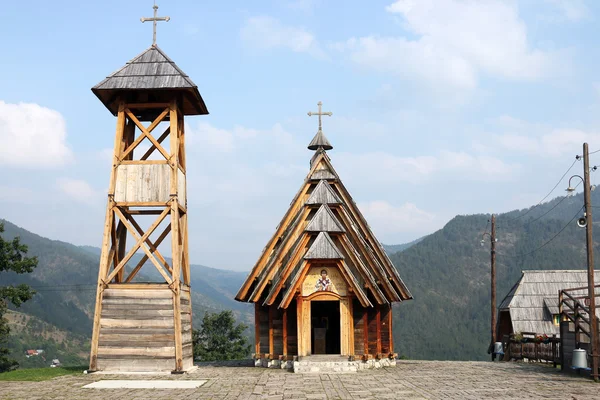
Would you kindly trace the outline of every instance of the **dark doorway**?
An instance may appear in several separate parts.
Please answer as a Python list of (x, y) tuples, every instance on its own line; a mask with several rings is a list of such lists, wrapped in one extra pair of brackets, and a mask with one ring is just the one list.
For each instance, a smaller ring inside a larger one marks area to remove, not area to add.
[(311, 301), (311, 354), (340, 354), (340, 301)]

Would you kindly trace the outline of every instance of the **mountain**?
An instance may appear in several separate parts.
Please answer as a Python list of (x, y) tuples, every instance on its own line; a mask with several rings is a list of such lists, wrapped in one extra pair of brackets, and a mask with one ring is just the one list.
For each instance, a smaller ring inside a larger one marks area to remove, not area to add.
[[(386, 251), (399, 250), (390, 256), (415, 299), (395, 306), (394, 317), (394, 333), (397, 352), (410, 358), (421, 359), (488, 360), (490, 306), (489, 242), (480, 247), (481, 235), (488, 226), (489, 214), (456, 216), (440, 230), (412, 243), (396, 246), (387, 246)], [(32, 274), (20, 275), (4, 273), (0, 276), (1, 284), (28, 283), (39, 292), (18, 310), (34, 320), (24, 337), (34, 337), (37, 331), (49, 329), (69, 333), (56, 336), (59, 343), (69, 343), (77, 349), (78, 338), (85, 337), (84, 346), (89, 344), (99, 253), (99, 248), (82, 247), (43, 238), (5, 221), (5, 240), (19, 235), (23, 243), (29, 246), (29, 255), (39, 256), (39, 264)], [(535, 207), (497, 215), (497, 297), (500, 302), (525, 269), (584, 269), (586, 265), (585, 252), (585, 230), (577, 227), (573, 218), (582, 215), (583, 196), (561, 197)], [(226, 271), (193, 264), (192, 269), (192, 295), (195, 327), (205, 312), (232, 309), (239, 320), (252, 326), (253, 314), (251, 305), (235, 302), (233, 299), (247, 272)], [(147, 278), (157, 273), (151, 265), (142, 269)], [(593, 204), (600, 204), (600, 190), (592, 195)], [(18, 349), (29, 347), (30, 343), (18, 342)], [(63, 358), (74, 355), (64, 352)]]
[[(486, 225), (489, 233), (489, 215), (468, 215), (455, 217), (442, 228), (406, 250), (393, 254), (391, 258), (415, 298), (395, 307), (394, 328), (396, 351), (411, 358), (465, 360), (488, 360), (487, 350), (490, 338), (490, 248), (488, 235), (483, 247), (479, 244)], [(496, 250), (497, 272), (497, 305), (501, 301), (520, 276), (522, 270), (535, 269), (586, 269), (585, 230), (578, 227), (573, 219), (582, 215), (583, 197), (579, 195), (572, 197), (561, 197), (532, 208), (514, 211), (497, 216), (497, 243)], [(600, 193), (593, 192), (592, 204), (600, 204)], [(598, 239), (593, 246), (598, 251)]]
[[(33, 287), (37, 293), (33, 298), (15, 310), (33, 319), (40, 326), (53, 330), (68, 332), (72, 337), (60, 339), (58, 343), (74, 343), (74, 337), (85, 337), (85, 346), (89, 348), (89, 339), (91, 335), (99, 255), (99, 249), (88, 246), (79, 247), (63, 242), (44, 238), (19, 227), (5, 220), (0, 220), (4, 225), (5, 231), (2, 235), (5, 240), (9, 240), (16, 236), (20, 237), (22, 243), (28, 246), (28, 256), (38, 256), (38, 265), (31, 274), (20, 275), (5, 272), (0, 275), (0, 285), (25, 283)], [(239, 321), (249, 324), (254, 320), (251, 305), (236, 302), (233, 298), (244, 280), (246, 273), (215, 269), (197, 265), (191, 265), (193, 314), (194, 327), (198, 327), (206, 311), (215, 312), (231, 309)], [(148, 281), (157, 272), (152, 265), (142, 267), (140, 279)], [(32, 343), (12, 340), (13, 349), (25, 347), (34, 347)], [(68, 359), (72, 352), (63, 349), (58, 358)], [(27, 331), (26, 337), (30, 338), (33, 343), (36, 333)], [(252, 335), (252, 329), (247, 334)]]
[(418, 243), (424, 239), (424, 236), (413, 241), (406, 243), (401, 244), (393, 245), (382, 244), (383, 248), (388, 255), (396, 254), (395, 253), (403, 251), (409, 248)]

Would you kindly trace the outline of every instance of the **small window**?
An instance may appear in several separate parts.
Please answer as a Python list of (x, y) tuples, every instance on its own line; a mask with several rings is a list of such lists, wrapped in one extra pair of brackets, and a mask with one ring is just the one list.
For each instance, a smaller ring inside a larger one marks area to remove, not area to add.
[(554, 314), (553, 317), (553, 322), (555, 326), (559, 326), (560, 324), (560, 315), (558, 314)]

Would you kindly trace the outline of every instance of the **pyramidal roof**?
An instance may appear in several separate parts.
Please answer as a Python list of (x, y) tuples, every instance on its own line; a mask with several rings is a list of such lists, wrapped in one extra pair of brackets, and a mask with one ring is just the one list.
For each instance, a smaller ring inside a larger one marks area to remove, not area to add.
[(304, 231), (313, 232), (323, 232), (338, 233), (345, 232), (345, 229), (335, 216), (327, 204), (323, 204), (316, 213), (311, 220)]
[(120, 95), (127, 98), (131, 102), (142, 102), (132, 93), (145, 92), (155, 95), (145, 96), (150, 101), (160, 102), (169, 96), (173, 98), (173, 92), (183, 92), (186, 98), (183, 105), (183, 110), (185, 115), (209, 114), (207, 109), (195, 83), (156, 45), (153, 45), (129, 61), (121, 68), (110, 75), (91, 89), (113, 114), (116, 114), (116, 108), (113, 103), (116, 97)]
[(329, 150), (333, 149), (333, 147), (323, 133), (321, 129), (319, 129), (317, 133), (309, 144), (308, 149), (312, 150), (316, 150), (320, 148), (322, 148), (325, 150)]
[(335, 245), (332, 240), (330, 236), (325, 232), (320, 232), (315, 240), (309, 249), (303, 259), (342, 259), (344, 258)]
[(333, 190), (326, 180), (320, 180), (319, 182), (306, 202), (307, 205), (336, 204), (341, 204), (342, 202), (338, 196)]
[[(365, 219), (335, 170), (324, 148), (319, 148), (312, 157), (310, 170), (275, 232), (236, 296), (236, 300), (273, 305), (277, 300), (279, 308), (288, 308), (311, 265), (327, 264), (338, 269), (364, 307), (371, 307), (375, 304), (387, 304), (412, 299), (412, 295), (402, 280), (397, 270), (374, 235)], [(313, 179), (316, 173), (329, 175), (318, 180)], [(314, 206), (320, 206), (315, 213)]]

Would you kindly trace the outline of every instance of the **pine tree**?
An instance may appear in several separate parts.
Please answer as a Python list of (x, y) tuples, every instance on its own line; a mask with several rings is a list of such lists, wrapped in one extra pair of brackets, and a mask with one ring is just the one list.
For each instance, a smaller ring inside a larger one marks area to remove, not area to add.
[(193, 330), (194, 358), (198, 357), (200, 361), (233, 360), (247, 358), (249, 355), (251, 347), (243, 333), (247, 329), (246, 325), (241, 323), (236, 325), (232, 311), (229, 310), (218, 313), (207, 313), (204, 315), (201, 330)]
[[(18, 368), (18, 363), (14, 360), (10, 359), (8, 349), (4, 347), (8, 339), (10, 331), (6, 318), (4, 318), (9, 302), (17, 307), (26, 301), (32, 298), (35, 292), (28, 286), (24, 284), (14, 286), (8, 286), (0, 287), (0, 372), (6, 371)], [(18, 236), (11, 241), (6, 241), (0, 236), (0, 273), (9, 271), (17, 274), (30, 273), (37, 265), (37, 257), (24, 257), (28, 249), (26, 245), (21, 244)], [(0, 222), (0, 235), (4, 230), (4, 225)]]

